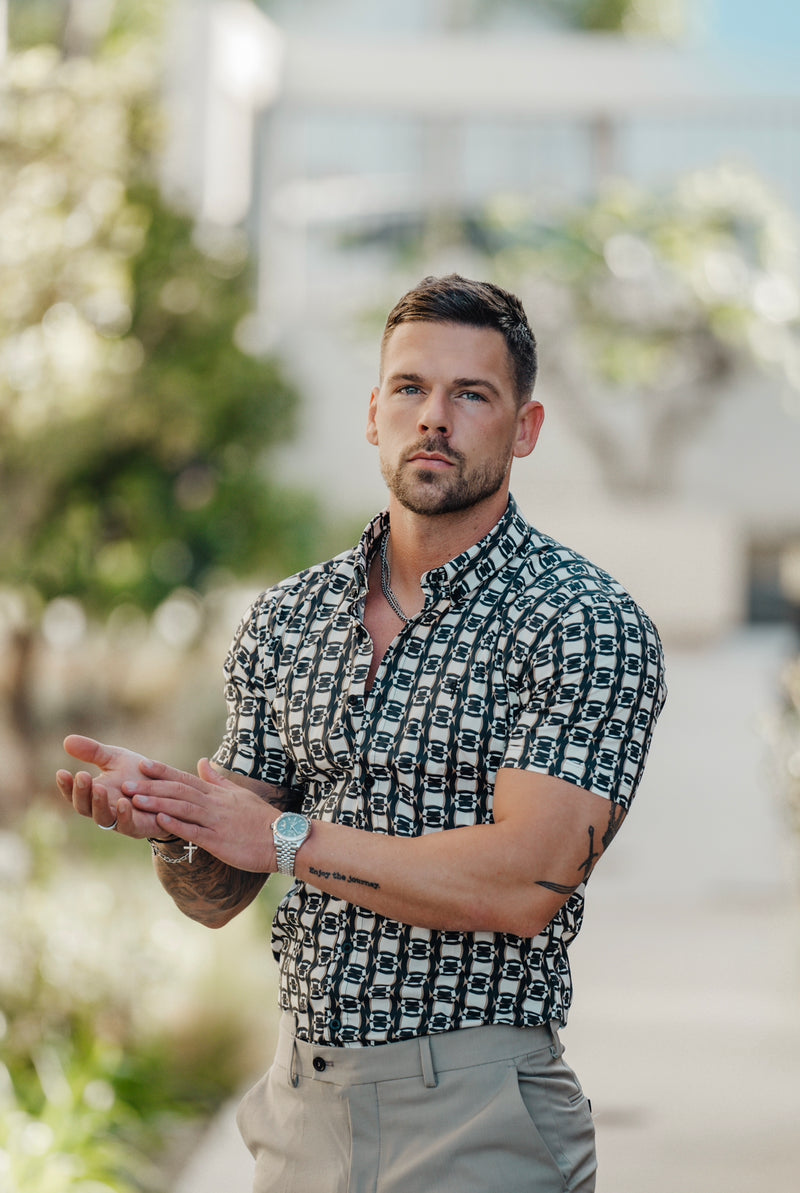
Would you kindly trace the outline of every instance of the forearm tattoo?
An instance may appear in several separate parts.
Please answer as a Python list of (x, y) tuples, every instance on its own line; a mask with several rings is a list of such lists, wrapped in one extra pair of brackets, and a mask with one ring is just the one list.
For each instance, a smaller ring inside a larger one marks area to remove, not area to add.
[(354, 875), (346, 875), (338, 871), (324, 871), (309, 865), (310, 873), (321, 878), (326, 879), (364, 886), (376, 890), (380, 890), (380, 884)]
[(576, 867), (582, 876), (575, 884), (563, 884), (545, 880), (537, 880), (537, 885), (563, 895), (571, 895), (588, 879), (598, 859), (611, 843), (616, 835), (624, 818), (625, 812), (618, 804), (610, 803), (609, 818), (607, 827), (601, 838), (601, 850), (595, 850), (595, 825), (588, 825), (588, 852), (586, 858)]
[[(158, 878), (181, 912), (190, 918), (211, 927), (223, 924), (236, 912), (251, 902), (266, 880), (267, 875), (241, 871), (224, 863), (202, 850), (198, 850), (192, 862), (172, 865), (155, 857), (155, 867)], [(185, 842), (180, 841), (180, 850), (185, 849)]]
[[(190, 863), (171, 864), (155, 857), (155, 869), (160, 882), (180, 910), (189, 917), (210, 927), (215, 927), (227, 922), (231, 915), (249, 904), (264, 884), (268, 875), (242, 871), (223, 862), (199, 848)], [(259, 791), (260, 796), (280, 811), (297, 810), (302, 802), (302, 792), (292, 788), (275, 788), (270, 791), (269, 798)], [(186, 842), (176, 837), (173, 844), (162, 844), (160, 848), (178, 856), (186, 850)]]

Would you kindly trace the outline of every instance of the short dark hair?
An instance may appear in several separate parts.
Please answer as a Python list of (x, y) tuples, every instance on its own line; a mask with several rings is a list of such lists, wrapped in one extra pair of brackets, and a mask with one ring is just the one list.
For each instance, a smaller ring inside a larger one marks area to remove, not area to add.
[(496, 329), (504, 336), (510, 357), (517, 401), (520, 406), (531, 398), (537, 374), (537, 355), (536, 342), (521, 301), (517, 296), (492, 283), (469, 280), (455, 273), (441, 277), (427, 276), (400, 299), (388, 316), (381, 343), (381, 359), (392, 332), (402, 323), (416, 321), (451, 323)]

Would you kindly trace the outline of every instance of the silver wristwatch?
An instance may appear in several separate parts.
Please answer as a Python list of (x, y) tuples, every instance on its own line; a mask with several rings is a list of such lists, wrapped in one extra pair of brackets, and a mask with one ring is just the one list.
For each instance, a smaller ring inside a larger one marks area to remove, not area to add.
[(310, 834), (311, 826), (309, 818), (297, 812), (284, 812), (271, 824), (274, 838), (278, 871), (287, 876), (294, 876), (295, 857), (298, 850)]

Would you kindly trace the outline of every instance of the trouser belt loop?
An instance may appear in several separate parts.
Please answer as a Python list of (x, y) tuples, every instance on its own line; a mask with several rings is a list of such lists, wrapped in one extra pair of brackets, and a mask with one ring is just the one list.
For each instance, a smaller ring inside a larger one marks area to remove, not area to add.
[(427, 1036), (418, 1037), (420, 1055), (421, 1067), (425, 1088), (436, 1088), (438, 1083), (433, 1064), (430, 1041)]

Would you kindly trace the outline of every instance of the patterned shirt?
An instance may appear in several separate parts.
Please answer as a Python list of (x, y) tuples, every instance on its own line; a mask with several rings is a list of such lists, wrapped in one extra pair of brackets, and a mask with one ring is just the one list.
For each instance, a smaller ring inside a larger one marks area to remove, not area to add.
[[(480, 543), (422, 577), (425, 606), (392, 641), (367, 692), (372, 641), (362, 621), (370, 561), (389, 520), (385, 511), (370, 522), (357, 548), (285, 580), (261, 595), (241, 623), (226, 662), (228, 725), (215, 761), (233, 771), (296, 789), (306, 815), (384, 834), (411, 836), (492, 821), (493, 789), (499, 768), (518, 768), (559, 777), (628, 808), (640, 778), (652, 729), (665, 697), (661, 646), (651, 621), (612, 577), (526, 523), (512, 498), (502, 519)], [(280, 1005), (295, 1016), (298, 1038), (319, 1044), (375, 1044), (488, 1023), (532, 1026), (554, 1019), (565, 1022), (572, 994), (567, 947), (581, 926), (585, 885), (575, 891), (541, 934), (532, 940), (505, 933), (430, 930), (398, 922), (296, 880), (275, 914), (272, 946), (280, 968)]]

